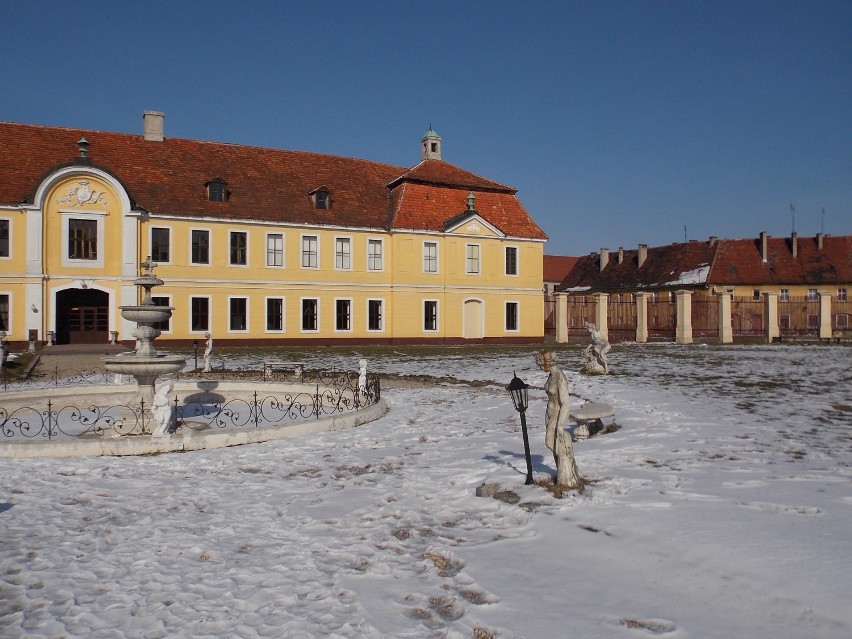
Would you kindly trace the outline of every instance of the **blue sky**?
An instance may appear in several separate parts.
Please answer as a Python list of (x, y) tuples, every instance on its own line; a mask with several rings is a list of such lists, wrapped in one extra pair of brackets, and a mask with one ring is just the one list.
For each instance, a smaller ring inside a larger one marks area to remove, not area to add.
[(28, 2), (0, 0), (3, 29), (0, 38), (0, 120), (140, 133), (143, 109), (164, 110), (166, 135), (337, 154), (408, 166), (419, 162), (419, 140), (430, 124), (442, 136), (444, 160), (517, 188), (522, 202), (550, 237), (547, 253), (579, 255), (607, 247), (666, 244), (691, 239), (789, 234), (793, 223), (799, 235), (852, 233), (852, 3), (804, 1), (550, 2)]

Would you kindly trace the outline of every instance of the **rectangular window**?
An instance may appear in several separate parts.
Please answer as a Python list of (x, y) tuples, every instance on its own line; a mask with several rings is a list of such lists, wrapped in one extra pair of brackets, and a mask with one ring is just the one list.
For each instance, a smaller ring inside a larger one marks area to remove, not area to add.
[(232, 231), (230, 234), (230, 265), (247, 265), (247, 233)]
[(266, 265), (272, 267), (284, 267), (284, 238), (283, 234), (267, 234), (267, 258)]
[(4, 257), (6, 258), (10, 257), (10, 221), (5, 219), (0, 219), (0, 257)]
[(839, 288), (837, 291), (837, 301), (840, 302), (846, 302), (847, 300), (847, 289), (845, 288)]
[(506, 247), (505, 252), (505, 275), (518, 275), (518, 251), (517, 247)]
[(9, 331), (10, 324), (9, 323), (9, 316), (10, 296), (7, 294), (0, 294), (0, 330), (5, 331)]
[(351, 242), (350, 238), (342, 237), (338, 237), (335, 241), (335, 269), (350, 270), (351, 268)]
[(760, 289), (753, 289), (753, 301), (760, 301), (761, 297), (761, 293)]
[(191, 230), (191, 264), (209, 264), (209, 231), (205, 230)]
[(507, 302), (505, 306), (505, 331), (518, 331), (519, 327), (519, 306), (517, 302)]
[(382, 240), (370, 239), (368, 242), (368, 261), (367, 268), (371, 271), (381, 271), (383, 268), (382, 260), (383, 246)]
[(466, 272), (469, 274), (478, 274), (480, 271), (480, 246), (476, 244), (468, 244), (466, 247)]
[(151, 227), (151, 250), (150, 257), (153, 262), (159, 262), (168, 263), (170, 260), (170, 229), (161, 227)]
[(779, 300), (782, 302), (788, 302), (790, 297), (789, 293), (789, 289), (783, 288), (781, 290), (780, 288), (780, 293)]
[(841, 313), (836, 315), (835, 328), (839, 330), (847, 330), (849, 327), (849, 320), (848, 322), (849, 315), (845, 313)]
[(790, 330), (791, 326), (791, 316), (788, 314), (779, 314), (779, 327), (781, 331), (786, 331)]
[[(152, 296), (153, 303), (157, 306), (166, 307), (170, 307), (170, 298), (166, 296)], [(162, 332), (171, 332), (171, 317), (156, 324), (155, 327)]]
[(807, 319), (807, 328), (810, 330), (819, 329), (819, 316), (816, 314), (808, 314)]
[(434, 273), (438, 272), (438, 247), (436, 242), (424, 242), (423, 247), (423, 271), (427, 273)]
[(284, 331), (284, 298), (267, 298), (266, 303), (266, 331)]
[(347, 299), (337, 299), (335, 302), (335, 330), (340, 331), (347, 331), (351, 330), (351, 300)]
[(68, 235), (68, 259), (91, 260), (97, 260), (97, 220), (77, 219), (69, 218)]
[(819, 298), (818, 295), (817, 289), (808, 289), (807, 297), (807, 301), (818, 301)]
[(243, 331), (247, 330), (247, 299), (242, 297), (229, 298), (229, 331)]
[(206, 297), (190, 297), (191, 320), (191, 331), (209, 331), (209, 308), (210, 300)]
[(438, 302), (435, 300), (424, 300), (424, 323), (423, 325), (424, 331), (438, 331)]
[(368, 325), (367, 327), (369, 331), (383, 331), (383, 300), (370, 299), (372, 300), (368, 300)]
[(317, 236), (302, 236), (302, 268), (318, 268), (318, 240)]
[(302, 307), (301, 311), (302, 319), (302, 331), (317, 331), (319, 327), (318, 322), (318, 309), (319, 303), (318, 299), (312, 298), (302, 299)]

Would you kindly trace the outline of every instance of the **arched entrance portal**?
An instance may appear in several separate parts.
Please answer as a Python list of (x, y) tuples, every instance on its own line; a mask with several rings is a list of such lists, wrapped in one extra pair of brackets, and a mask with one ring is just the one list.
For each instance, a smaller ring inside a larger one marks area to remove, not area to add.
[(91, 289), (68, 289), (56, 293), (56, 344), (77, 344), (104, 343), (108, 342), (109, 313), (109, 296), (107, 292)]

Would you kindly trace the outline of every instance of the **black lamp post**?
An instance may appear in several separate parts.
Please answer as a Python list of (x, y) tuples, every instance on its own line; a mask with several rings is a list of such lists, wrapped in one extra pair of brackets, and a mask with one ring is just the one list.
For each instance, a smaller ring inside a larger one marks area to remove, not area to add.
[(194, 370), (198, 370), (198, 341), (197, 339), (192, 342), (194, 349), (194, 357), (195, 361)]
[(507, 389), (510, 393), (515, 409), (520, 413), (527, 469), (527, 476), (525, 481), (525, 485), (529, 485), (534, 483), (526, 422), (525, 417), (525, 412), (528, 406), (528, 385), (520, 379), (515, 374)]

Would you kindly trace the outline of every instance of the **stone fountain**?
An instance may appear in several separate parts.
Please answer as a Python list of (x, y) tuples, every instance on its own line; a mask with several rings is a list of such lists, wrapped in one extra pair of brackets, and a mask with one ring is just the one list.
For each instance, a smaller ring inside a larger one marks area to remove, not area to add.
[(156, 326), (159, 322), (167, 320), (172, 316), (173, 307), (158, 306), (152, 301), (151, 292), (152, 287), (163, 285), (163, 281), (152, 274), (154, 265), (149, 258), (141, 264), (144, 270), (143, 274), (135, 280), (134, 284), (144, 289), (145, 293), (140, 305), (120, 306), (122, 318), (137, 323), (137, 328), (132, 332), (139, 342), (135, 354), (124, 356), (110, 356), (103, 358), (104, 366), (108, 372), (135, 377), (138, 385), (138, 392), (135, 403), (144, 402), (144, 407), (150, 412), (153, 406), (156, 380), (159, 376), (178, 371), (184, 368), (186, 361), (182, 356), (157, 353), (152, 341), (162, 333)]

